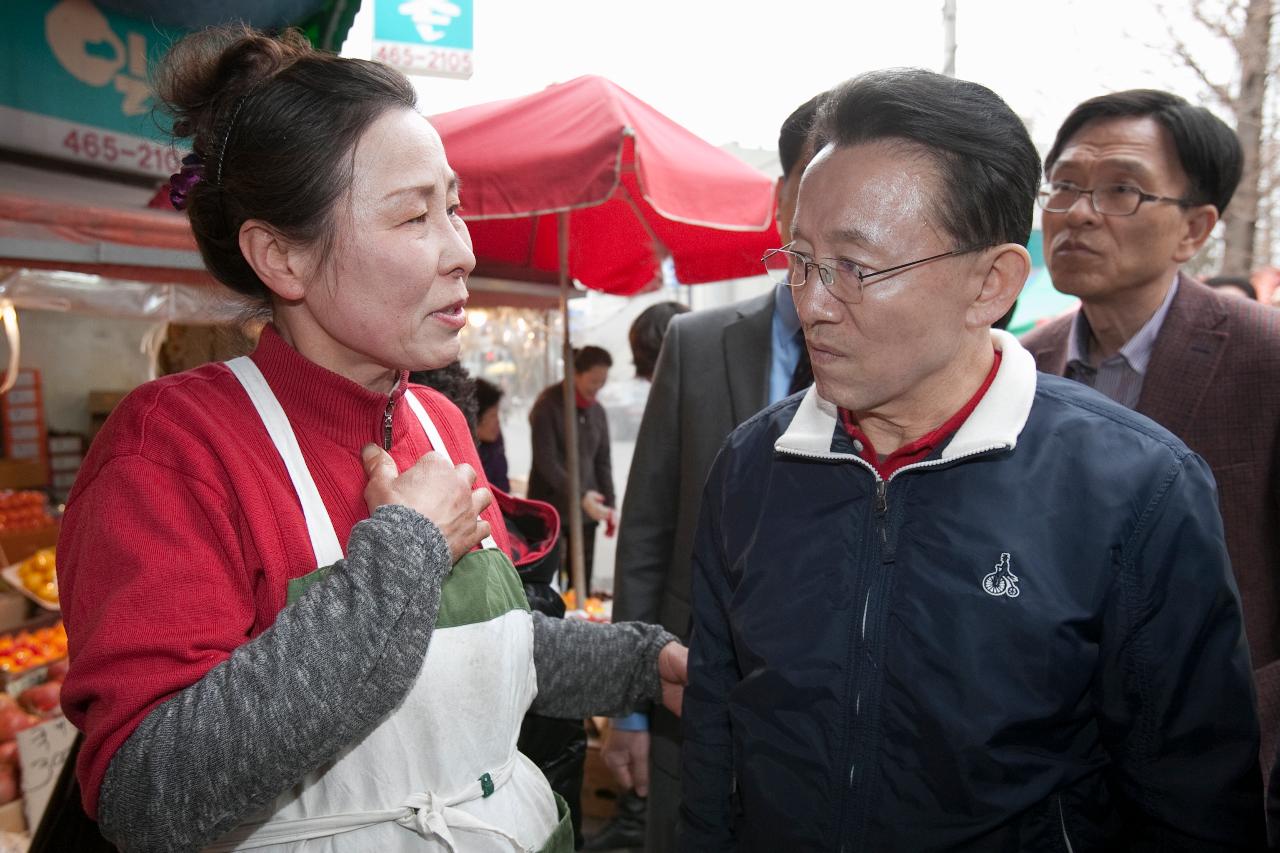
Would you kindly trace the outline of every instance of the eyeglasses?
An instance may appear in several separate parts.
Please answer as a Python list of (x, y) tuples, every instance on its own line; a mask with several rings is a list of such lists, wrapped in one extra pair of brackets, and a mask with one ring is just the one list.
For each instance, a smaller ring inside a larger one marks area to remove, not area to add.
[(961, 255), (985, 249), (986, 244), (949, 251), (879, 270), (864, 269), (859, 263), (846, 258), (826, 258), (824, 263), (812, 257), (788, 248), (768, 250), (761, 259), (771, 280), (799, 289), (806, 285), (812, 272), (816, 271), (821, 282), (832, 296), (847, 304), (861, 303), (863, 290), (869, 280), (947, 257)]
[(1092, 207), (1099, 214), (1109, 216), (1130, 216), (1136, 214), (1143, 202), (1173, 203), (1185, 208), (1194, 204), (1190, 199), (1160, 196), (1148, 193), (1136, 186), (1121, 184), (1110, 184), (1088, 189), (1081, 188), (1069, 182), (1051, 182), (1042, 185), (1037, 196), (1037, 202), (1044, 211), (1054, 213), (1064, 213), (1070, 210), (1082, 195), (1089, 195)]

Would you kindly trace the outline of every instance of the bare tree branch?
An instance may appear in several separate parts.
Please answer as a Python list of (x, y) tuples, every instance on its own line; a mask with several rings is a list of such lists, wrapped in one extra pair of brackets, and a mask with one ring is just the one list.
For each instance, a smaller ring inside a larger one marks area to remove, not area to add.
[(1204, 84), (1220, 103), (1224, 107), (1234, 112), (1236, 105), (1235, 99), (1230, 91), (1226, 87), (1210, 78), (1208, 74), (1201, 66), (1181, 39), (1171, 32), (1170, 34), (1174, 42), (1173, 49), (1175, 54), (1200, 80)]
[(1229, 4), (1221, 19), (1211, 17), (1206, 12), (1202, 2), (1192, 2), (1190, 9), (1191, 15), (1199, 24), (1217, 36), (1234, 44), (1239, 34), (1230, 30), (1224, 21), (1234, 21), (1241, 10), (1240, 2), (1233, 2)]

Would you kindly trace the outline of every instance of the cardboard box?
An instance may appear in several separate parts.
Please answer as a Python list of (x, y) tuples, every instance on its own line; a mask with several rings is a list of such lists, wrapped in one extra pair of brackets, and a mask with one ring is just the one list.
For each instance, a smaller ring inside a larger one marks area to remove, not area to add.
[(95, 390), (88, 393), (88, 410), (91, 415), (108, 415), (128, 392), (119, 390)]
[(43, 488), (48, 485), (49, 477), (47, 466), (43, 460), (27, 460), (0, 458), (0, 489), (11, 489), (15, 490)]
[(90, 417), (90, 441), (95, 436), (105, 422), (110, 413), (123, 397), (127, 395), (128, 391), (99, 390), (89, 391), (87, 406)]
[(38, 387), (40, 383), (39, 374), (35, 369), (29, 368), (20, 368), (15, 378), (14, 388), (18, 389)]
[(60, 526), (56, 524), (35, 530), (11, 531), (0, 531), (0, 566), (7, 566), (19, 562), (42, 548), (56, 546)]
[(615, 815), (618, 800), (622, 792), (612, 773), (604, 762), (600, 752), (600, 738), (589, 737), (584, 769), (584, 777), (581, 798), (583, 817), (610, 819)]
[(8, 632), (16, 630), (28, 620), (32, 604), (26, 597), (15, 591), (8, 591), (8, 585), (4, 584), (4, 591), (0, 593), (0, 632)]
[(55, 474), (59, 472), (76, 472), (81, 466), (83, 459), (78, 453), (56, 453), (49, 456), (50, 468)]
[(78, 434), (56, 433), (51, 432), (48, 438), (48, 446), (50, 454), (54, 455), (65, 454), (72, 454), (78, 456), (82, 455), (84, 444), (84, 438)]

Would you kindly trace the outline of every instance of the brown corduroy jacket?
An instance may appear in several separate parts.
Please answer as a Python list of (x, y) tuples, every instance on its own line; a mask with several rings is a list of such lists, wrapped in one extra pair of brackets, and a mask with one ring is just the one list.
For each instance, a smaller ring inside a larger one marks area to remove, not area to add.
[[(1280, 731), (1280, 310), (1249, 301), (1222, 296), (1184, 275), (1156, 340), (1136, 409), (1177, 435), (1209, 464), (1216, 480), (1229, 553), (1240, 592), (1258, 695), (1264, 771), (1269, 770)], [(1055, 319), (1027, 333), (1020, 341), (1035, 356), (1039, 370), (1057, 375), (1065, 374), (1073, 313)]]

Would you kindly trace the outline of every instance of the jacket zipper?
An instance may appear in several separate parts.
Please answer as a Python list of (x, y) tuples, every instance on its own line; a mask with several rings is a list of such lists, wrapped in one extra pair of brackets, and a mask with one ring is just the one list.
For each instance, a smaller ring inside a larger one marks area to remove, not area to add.
[[(887, 546), (887, 488), (890, 481), (901, 473), (917, 469), (946, 465), (968, 458), (989, 453), (996, 450), (1008, 449), (1009, 445), (1002, 443), (979, 448), (949, 459), (941, 459), (915, 463), (898, 469), (886, 480), (866, 461), (852, 454), (807, 452), (786, 448), (777, 448), (778, 453), (794, 457), (828, 461), (850, 461), (867, 469), (876, 479), (875, 511), (879, 524), (882, 541), (882, 558)], [(866, 641), (866, 620), (870, 602), (871, 589), (865, 598), (861, 629), (861, 643)], [(1065, 819), (1062, 815), (1060, 799), (1059, 810), (1064, 840), (1067, 845), (1068, 853), (1074, 853), (1065, 829)], [(850, 757), (849, 785), (852, 790), (857, 764), (856, 758)], [(860, 690), (855, 702), (855, 717), (860, 717)], [(842, 841), (840, 849), (841, 853), (845, 853), (845, 845)], [(860, 816), (855, 822), (862, 824)], [(857, 750), (856, 744), (853, 750), (856, 756)], [(839, 823), (845, 824), (843, 817)]]
[(1061, 831), (1063, 840), (1067, 853), (1074, 853), (1073, 848), (1065, 824), (1065, 815), (1061, 795), (1055, 795), (1055, 799), (1057, 804), (1059, 814)]
[(392, 445), (392, 433), (394, 402), (394, 397), (389, 397), (387, 405), (384, 412), (383, 421), (383, 449), (390, 452)]
[(886, 513), (887, 515), (887, 481), (880, 479), (877, 473), (876, 500), (876, 505), (875, 509), (879, 525), (882, 550), (882, 560), (885, 555), (885, 550), (888, 546)]

